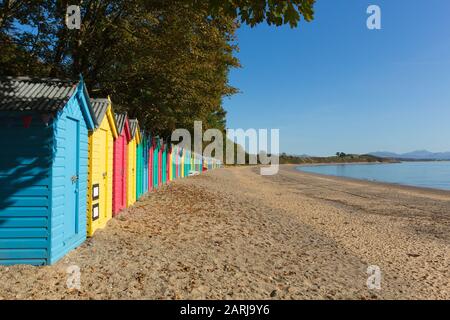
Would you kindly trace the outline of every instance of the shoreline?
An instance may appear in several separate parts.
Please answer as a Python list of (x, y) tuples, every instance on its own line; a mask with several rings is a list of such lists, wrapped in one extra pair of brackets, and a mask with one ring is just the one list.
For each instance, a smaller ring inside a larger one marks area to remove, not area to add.
[[(260, 176), (258, 167), (223, 168), (175, 181), (142, 197), (134, 206), (125, 210), (91, 238), (53, 266), (35, 267), (23, 265), (0, 266), (0, 299), (233, 299), (237, 300), (256, 299), (450, 299), (449, 269), (450, 253), (450, 194), (361, 181), (348, 180), (296, 171), (294, 165), (282, 165), (277, 176)], [(367, 267), (379, 266), (382, 273), (382, 290), (370, 290), (367, 286)], [(79, 266), (81, 273), (81, 289), (75, 290), (66, 288), (67, 268), (74, 265)]]
[[(362, 183), (375, 184), (381, 186), (388, 187), (392, 187), (401, 190), (401, 189), (409, 191), (425, 192), (430, 194), (441, 195), (450, 195), (450, 190), (442, 189), (427, 187), (422, 187), (396, 183), (385, 182), (373, 180), (360, 179), (356, 178), (340, 176), (331, 175), (309, 172), (298, 170), (294, 167), (303, 166), (310, 166), (308, 165), (288, 164), (284, 166), (289, 166), (295, 172), (319, 177), (324, 178), (332, 179), (336, 181), (342, 180), (345, 181), (358, 182)], [(365, 164), (370, 165), (381, 164), (383, 163), (357, 163), (360, 164)], [(317, 164), (317, 166), (328, 165), (328, 164)], [(342, 165), (350, 165), (354, 163), (346, 163)], [(336, 164), (329, 164), (331, 165), (338, 165)], [(385, 164), (390, 164), (389, 162)]]
[(326, 166), (331, 165), (329, 166), (342, 165), (370, 165), (389, 164), (397, 164), (402, 162), (369, 162), (363, 161), (361, 162), (331, 162), (315, 163), (289, 164), (282, 164), (280, 165), (292, 166), (290, 165), (301, 166), (307, 166), (305, 167), (314, 166)]

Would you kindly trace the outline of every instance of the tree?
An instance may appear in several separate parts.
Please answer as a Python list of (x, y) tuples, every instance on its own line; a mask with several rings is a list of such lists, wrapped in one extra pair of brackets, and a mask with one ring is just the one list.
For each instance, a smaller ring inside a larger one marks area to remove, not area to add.
[(67, 0), (5, 0), (0, 5), (0, 75), (21, 75), (76, 78), (82, 73), (93, 96), (105, 97), (110, 94), (116, 110), (128, 111), (130, 116), (139, 118), (141, 125), (153, 133), (166, 138), (177, 126), (192, 130), (194, 120), (202, 120), (204, 129), (215, 128), (226, 130), (226, 113), (222, 105), (222, 99), (237, 92), (228, 82), (228, 74), (231, 68), (239, 67), (239, 62), (233, 55), (237, 49), (235, 32), (239, 25), (237, 20), (250, 25), (265, 22), (277, 25), (288, 24), (294, 27), (302, 17), (307, 21), (312, 20), (314, 0), (259, 1), (255, 0), (193, 0), (185, 1), (137, 0), (74, 0), (69, 3), (80, 5), (82, 14), (82, 26), (80, 30), (69, 30), (64, 23)]
[[(290, 0), (286, 1), (262, 0), (210, 0), (206, 1), (209, 5), (209, 13), (214, 16), (226, 15), (234, 19), (239, 18), (241, 22), (254, 26), (264, 21), (271, 25), (279, 26), (284, 24), (288, 24), (292, 27), (296, 27), (302, 16), (307, 21), (311, 21), (314, 15), (313, 6), (316, 0)], [(202, 0), (198, 0), (195, 2), (206, 2)]]

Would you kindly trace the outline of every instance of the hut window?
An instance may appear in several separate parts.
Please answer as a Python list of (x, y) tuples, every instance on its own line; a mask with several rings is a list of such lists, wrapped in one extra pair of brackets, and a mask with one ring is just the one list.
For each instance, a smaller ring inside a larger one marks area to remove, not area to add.
[(92, 196), (92, 200), (98, 200), (99, 198), (99, 184), (94, 184), (93, 187)]
[(92, 208), (92, 220), (94, 221), (98, 219), (99, 217), (99, 204), (94, 204)]

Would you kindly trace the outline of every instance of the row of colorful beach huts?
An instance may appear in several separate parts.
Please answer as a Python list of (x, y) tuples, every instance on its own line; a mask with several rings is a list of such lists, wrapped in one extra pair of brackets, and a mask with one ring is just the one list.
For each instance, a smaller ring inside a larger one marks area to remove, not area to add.
[(54, 263), (106, 225), (109, 220), (134, 203), (146, 193), (178, 178), (220, 167), (221, 161), (203, 156), (169, 143), (158, 137), (152, 136), (140, 126), (137, 119), (129, 119), (127, 114), (115, 114), (110, 98), (91, 100), (82, 78), (78, 81), (65, 81), (56, 79), (14, 78), (7, 77), (0, 80), (0, 264), (25, 264), (42, 265)]

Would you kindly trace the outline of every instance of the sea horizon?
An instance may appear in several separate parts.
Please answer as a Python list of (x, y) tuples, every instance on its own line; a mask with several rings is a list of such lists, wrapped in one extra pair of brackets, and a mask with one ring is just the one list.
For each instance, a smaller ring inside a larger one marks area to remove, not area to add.
[(308, 165), (296, 166), (297, 170), (305, 172), (332, 176), (350, 178), (367, 181), (372, 181), (393, 184), (441, 190), (450, 190), (450, 179), (447, 179), (450, 175), (450, 160), (428, 160), (426, 161), (403, 161), (396, 163), (348, 163)]

